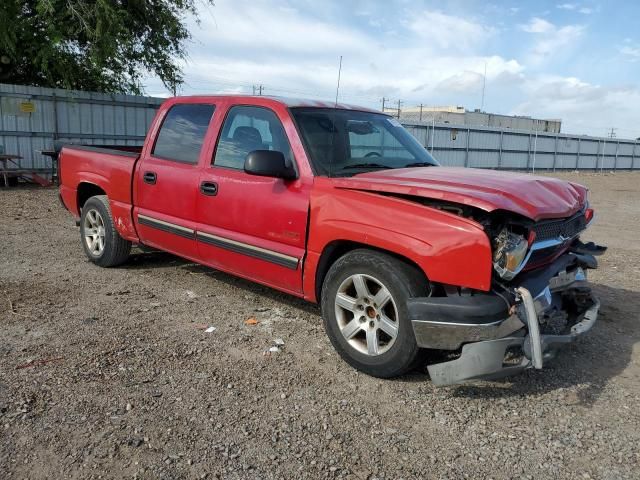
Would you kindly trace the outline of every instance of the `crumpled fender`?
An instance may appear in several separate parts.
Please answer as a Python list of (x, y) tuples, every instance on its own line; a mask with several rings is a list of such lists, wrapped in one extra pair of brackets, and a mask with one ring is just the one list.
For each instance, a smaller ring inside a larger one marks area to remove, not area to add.
[(488, 237), (480, 225), (475, 221), (399, 198), (366, 192), (334, 188), (330, 179), (315, 178), (311, 195), (309, 237), (305, 262), (304, 283), (305, 297), (315, 301), (315, 275), (322, 252), (332, 243), (340, 240), (354, 242), (395, 253), (412, 261), (422, 269), (430, 281), (450, 284), (487, 291), (490, 287), (492, 267), (491, 248)]

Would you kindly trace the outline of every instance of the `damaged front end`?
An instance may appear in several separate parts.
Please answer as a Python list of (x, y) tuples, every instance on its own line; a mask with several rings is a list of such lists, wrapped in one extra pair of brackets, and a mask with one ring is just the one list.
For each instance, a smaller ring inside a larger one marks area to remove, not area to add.
[(603, 253), (607, 248), (580, 242), (578, 235), (589, 222), (582, 211), (580, 215), (561, 221), (545, 222), (530, 229), (527, 235), (504, 229), (494, 236), (494, 282), (491, 292), (470, 291), (449, 286), (443, 295), (411, 299), (407, 304), (417, 343), (420, 347), (451, 352), (451, 360), (427, 367), (435, 385), (448, 385), (476, 379), (494, 379), (517, 373), (529, 368), (541, 369), (562, 345), (573, 341), (591, 329), (597, 319), (599, 304), (586, 281), (587, 270), (598, 267), (595, 256)]

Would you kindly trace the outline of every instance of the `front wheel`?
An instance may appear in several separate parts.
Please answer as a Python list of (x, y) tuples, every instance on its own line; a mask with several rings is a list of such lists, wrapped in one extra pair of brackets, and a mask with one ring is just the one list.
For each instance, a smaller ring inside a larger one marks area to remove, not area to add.
[(131, 249), (131, 243), (120, 236), (114, 225), (107, 196), (100, 195), (89, 198), (82, 208), (80, 227), (81, 238), (84, 251), (91, 262), (103, 267), (111, 267), (120, 265), (128, 259)]
[(390, 378), (404, 374), (416, 366), (422, 358), (421, 351), (416, 342), (405, 302), (410, 298), (427, 295), (429, 288), (427, 280), (419, 269), (385, 253), (362, 249), (352, 251), (339, 259), (332, 265), (323, 282), (321, 304), (325, 329), (334, 347), (344, 360), (355, 368), (375, 377)]

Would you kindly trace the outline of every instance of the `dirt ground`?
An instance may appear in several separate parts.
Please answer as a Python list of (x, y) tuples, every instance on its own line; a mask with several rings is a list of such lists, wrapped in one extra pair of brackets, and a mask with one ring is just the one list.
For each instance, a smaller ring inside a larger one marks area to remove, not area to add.
[[(54, 189), (1, 189), (0, 194), (0, 477), (4, 479), (121, 478), (338, 478), (361, 479), (460, 478), (537, 478), (605, 479), (640, 478), (640, 174), (570, 174), (558, 175), (588, 185), (599, 218), (586, 237), (611, 247), (590, 277), (602, 301), (601, 317), (591, 335), (567, 349), (544, 371), (531, 371), (504, 381), (435, 388), (423, 372), (388, 382), (359, 374), (339, 359), (325, 336), (317, 308), (288, 296), (164, 254), (136, 254), (124, 268), (101, 269), (86, 261), (72, 217), (59, 206)], [(262, 355), (278, 338), (285, 342), (281, 353)], [(244, 324), (253, 317), (258, 325)]]

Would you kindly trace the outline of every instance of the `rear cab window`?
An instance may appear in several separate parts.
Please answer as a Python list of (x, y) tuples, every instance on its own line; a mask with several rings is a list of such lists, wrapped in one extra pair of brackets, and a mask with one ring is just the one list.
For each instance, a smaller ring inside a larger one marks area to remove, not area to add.
[(153, 157), (189, 164), (197, 164), (202, 147), (215, 107), (211, 104), (177, 104), (171, 107), (163, 120), (162, 125), (156, 139), (152, 153)]

